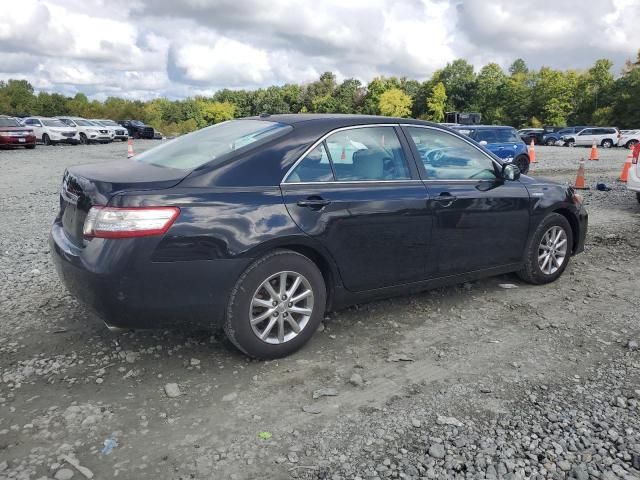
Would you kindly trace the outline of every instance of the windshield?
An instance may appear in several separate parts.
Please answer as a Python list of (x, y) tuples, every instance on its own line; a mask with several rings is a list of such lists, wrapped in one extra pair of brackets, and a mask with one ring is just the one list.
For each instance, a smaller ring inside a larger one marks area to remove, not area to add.
[(494, 143), (505, 143), (522, 142), (515, 129), (500, 128), (498, 129), (487, 129), (485, 130), (481, 129), (476, 132), (474, 139), (479, 142), (481, 141), (485, 141), (489, 144)]
[(43, 119), (42, 122), (45, 126), (54, 127), (59, 127), (74, 126), (71, 124), (69, 124), (57, 119)]
[(130, 123), (135, 126), (144, 126), (144, 123), (140, 121), (134, 120), (133, 119)]
[(135, 157), (136, 161), (152, 164), (158, 166), (181, 169), (193, 169), (247, 146), (259, 141), (262, 141), (291, 130), (291, 126), (268, 121), (254, 120), (236, 120), (217, 124), (183, 136), (147, 151)]
[[(64, 125), (71, 126), (75, 127), (77, 125), (70, 119), (60, 119), (61, 123), (62, 121)], [(44, 122), (43, 122), (46, 126), (48, 124)]]
[(86, 120), (76, 120), (76, 124), (80, 126), (93, 126), (95, 125), (91, 122)]
[(110, 120), (98, 120), (95, 122), (101, 124), (99, 125), (108, 126), (120, 126), (119, 124), (114, 121)]
[(20, 127), (20, 125), (15, 119), (11, 118), (0, 118), (0, 127)]

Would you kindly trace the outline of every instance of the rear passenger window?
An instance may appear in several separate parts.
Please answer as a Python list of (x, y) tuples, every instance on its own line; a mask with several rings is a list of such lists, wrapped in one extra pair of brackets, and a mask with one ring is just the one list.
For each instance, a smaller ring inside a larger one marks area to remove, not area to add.
[(393, 127), (368, 127), (364, 128), (355, 128), (337, 132), (329, 136), (326, 141), (337, 181), (370, 181), (403, 180), (411, 178), (409, 168), (399, 140)]
[(323, 142), (306, 155), (304, 159), (300, 162), (287, 178), (285, 183), (316, 182), (322, 182), (333, 181), (334, 177), (326, 150)]

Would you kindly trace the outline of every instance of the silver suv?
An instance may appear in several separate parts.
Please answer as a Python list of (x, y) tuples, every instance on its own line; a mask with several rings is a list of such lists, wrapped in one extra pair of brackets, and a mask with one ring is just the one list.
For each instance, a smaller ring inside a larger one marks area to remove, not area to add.
[(566, 146), (592, 146), (595, 142), (595, 144), (604, 148), (610, 148), (617, 144), (620, 134), (617, 128), (613, 127), (589, 127), (591, 128), (586, 128), (575, 134), (563, 137)]

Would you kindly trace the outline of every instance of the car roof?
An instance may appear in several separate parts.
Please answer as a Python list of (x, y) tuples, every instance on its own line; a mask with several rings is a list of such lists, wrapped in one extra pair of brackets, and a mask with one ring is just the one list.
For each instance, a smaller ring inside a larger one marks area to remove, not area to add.
[(503, 125), (461, 125), (457, 126), (451, 127), (457, 130), (462, 129), (514, 129), (514, 127)]
[(249, 117), (245, 117), (246, 119), (270, 121), (294, 126), (303, 123), (316, 123), (329, 128), (338, 128), (343, 126), (388, 123), (397, 124), (395, 123), (425, 125), (439, 127), (443, 126), (436, 123), (408, 118), (367, 115), (343, 114), (274, 114), (272, 115), (264, 115)]

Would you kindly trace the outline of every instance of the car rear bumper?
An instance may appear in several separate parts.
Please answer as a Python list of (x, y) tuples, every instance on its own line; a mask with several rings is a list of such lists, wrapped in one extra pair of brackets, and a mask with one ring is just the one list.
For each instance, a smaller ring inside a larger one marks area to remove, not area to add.
[(98, 314), (109, 327), (126, 328), (153, 328), (188, 324), (204, 327), (213, 327), (223, 319), (230, 293), (237, 279), (250, 260), (245, 259), (184, 261), (178, 262), (153, 262), (149, 259), (140, 259), (139, 250), (134, 244), (138, 239), (94, 239), (86, 247), (79, 247), (69, 240), (61, 225), (57, 221), (52, 228), (49, 240), (53, 261), (59, 276), (71, 294)]
[(21, 147), (35, 145), (36, 143), (36, 136), (18, 137), (10, 137), (0, 136), (0, 147)]

